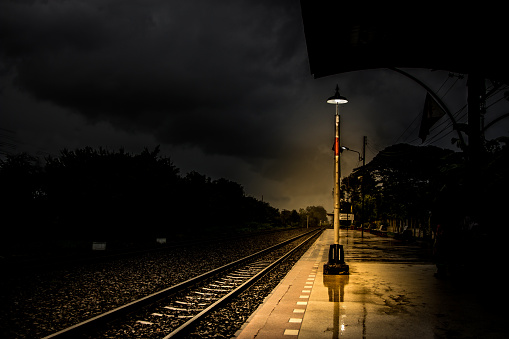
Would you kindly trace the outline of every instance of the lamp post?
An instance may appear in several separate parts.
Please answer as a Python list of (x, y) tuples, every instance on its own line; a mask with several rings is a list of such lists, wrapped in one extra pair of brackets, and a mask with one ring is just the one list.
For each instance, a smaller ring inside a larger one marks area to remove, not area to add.
[(336, 105), (335, 124), (334, 162), (334, 224), (334, 244), (330, 245), (328, 263), (324, 264), (324, 274), (336, 275), (339, 274), (348, 274), (350, 268), (344, 262), (344, 253), (343, 246), (339, 245), (340, 197), (340, 187), (339, 183), (341, 174), (340, 159), (341, 150), (340, 149), (340, 126), (339, 105), (347, 103), (349, 101), (339, 93), (339, 87), (338, 84), (334, 95), (328, 98), (327, 103)]
[(339, 224), (340, 202), (340, 178), (341, 174), (340, 157), (341, 152), (340, 143), (340, 124), (339, 105), (347, 103), (348, 101), (345, 97), (341, 96), (339, 92), (339, 87), (337, 84), (335, 94), (329, 98), (328, 97), (327, 103), (336, 105), (335, 124), (335, 132), (334, 155), (334, 169), (335, 167), (334, 176), (334, 244), (339, 244)]
[[(364, 213), (364, 198), (362, 182), (361, 183), (361, 188), (362, 202), (361, 219), (360, 217), (361, 223), (361, 236), (363, 239), (363, 233), (362, 220)], [(359, 158), (359, 161), (361, 161), (365, 162), (365, 160), (361, 153), (355, 150), (349, 148), (345, 146), (341, 146), (342, 151), (345, 150), (357, 153)]]

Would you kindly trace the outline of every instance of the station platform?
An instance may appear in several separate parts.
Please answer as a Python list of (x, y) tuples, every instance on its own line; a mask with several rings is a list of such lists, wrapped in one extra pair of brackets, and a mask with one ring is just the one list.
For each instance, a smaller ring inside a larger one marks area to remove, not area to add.
[[(287, 275), (246, 322), (242, 328), (236, 334), (236, 338), (240, 339), (257, 338), (301, 338), (308, 337), (317, 338), (314, 332), (316, 324), (313, 318), (321, 313), (317, 308), (322, 307), (317, 304), (321, 298), (328, 300), (328, 288), (323, 285), (323, 263), (328, 260), (328, 249), (333, 240), (333, 230), (325, 230), (322, 234), (294, 266)], [(312, 326), (304, 322), (304, 318), (313, 322)], [(326, 331), (329, 327), (333, 328), (334, 324), (327, 324)], [(328, 339), (333, 334), (329, 331)], [(348, 279), (348, 276), (343, 276), (343, 279)]]
[[(344, 245), (346, 262), (350, 267), (350, 274), (339, 276), (323, 275), (323, 265), (328, 259), (328, 250), (333, 241), (333, 230), (328, 229), (322, 234), (294, 266), (287, 275), (258, 308), (234, 336), (239, 339), (258, 339), (297, 338), (301, 339), (338, 338), (418, 338), (479, 337), (501, 338), (508, 334), (500, 321), (500, 313), (471, 297), (472, 289), (459, 290), (457, 285), (434, 278), (435, 264), (423, 261), (405, 261), (407, 253), (399, 259), (389, 256), (401, 245), (392, 243), (390, 239), (365, 234), (361, 239), (359, 231), (340, 232), (340, 244)], [(379, 256), (360, 257), (366, 253), (378, 252), (383, 248), (387, 258), (382, 261)]]

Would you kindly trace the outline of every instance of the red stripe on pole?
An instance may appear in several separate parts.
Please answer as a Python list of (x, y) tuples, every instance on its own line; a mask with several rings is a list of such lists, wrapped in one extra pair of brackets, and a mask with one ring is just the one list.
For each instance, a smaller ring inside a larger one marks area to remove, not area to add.
[(339, 138), (336, 137), (335, 140), (335, 145), (334, 149), (335, 153), (335, 156), (338, 156), (339, 154)]

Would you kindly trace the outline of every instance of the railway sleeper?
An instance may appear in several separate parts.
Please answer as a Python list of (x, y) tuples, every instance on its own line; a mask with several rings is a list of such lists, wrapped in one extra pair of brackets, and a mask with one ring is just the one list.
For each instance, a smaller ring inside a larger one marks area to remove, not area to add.
[(170, 306), (164, 306), (164, 308), (172, 311), (189, 312), (200, 312), (204, 310), (202, 309), (189, 309), (176, 307)]
[(231, 290), (221, 289), (216, 289), (204, 287), (202, 287), (202, 289), (207, 291), (222, 292), (228, 292)]

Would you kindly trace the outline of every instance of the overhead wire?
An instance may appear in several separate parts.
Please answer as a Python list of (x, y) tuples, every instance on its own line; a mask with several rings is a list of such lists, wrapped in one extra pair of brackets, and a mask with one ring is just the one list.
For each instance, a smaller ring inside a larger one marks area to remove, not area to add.
[[(487, 109), (492, 106), (496, 104), (502, 100), (507, 98), (504, 96), (503, 96), (494, 102), (485, 107), (485, 109)], [(499, 90), (498, 92), (493, 94), (494, 95), (499, 93)]]
[[(430, 130), (431, 137), (422, 144), (429, 145), (435, 144), (454, 132), (453, 125), (455, 124), (449, 119), (442, 119), (439, 123), (434, 125)], [(420, 140), (421, 138), (417, 137), (409, 141), (416, 131), (421, 126), (417, 122), (423, 113), (420, 112), (396, 139), (395, 144), (401, 140), (412, 144)], [(461, 123), (468, 113), (464, 111), (468, 107), (467, 103), (451, 115), (457, 123)], [(497, 86), (493, 85), (490, 93), (489, 87), (488, 89), (486, 99), (490, 98), (509, 88), (509, 86), (505, 86), (501, 88), (496, 89)], [(369, 151), (375, 155), (384, 148), (368, 142), (366, 146)], [(459, 75), (456, 79), (440, 97), (442, 99), (449, 93), (463, 76)], [(440, 92), (448, 82), (450, 78), (456, 76), (450, 73), (446, 79), (442, 83), (436, 93)], [(505, 95), (485, 107), (488, 109), (501, 101), (507, 96)]]
[(377, 149), (378, 152), (384, 149), (385, 147), (386, 146), (382, 146), (376, 142), (371, 140), (372, 141), (368, 141), (368, 145), (370, 142), (372, 146), (376, 149)]
[[(426, 145), (430, 145), (435, 143), (442, 139), (446, 136), (453, 132), (454, 130), (452, 129), (444, 135), (442, 133), (446, 132), (449, 128), (453, 127), (453, 122), (449, 119), (443, 121), (439, 124), (430, 129), (430, 134), (437, 130), (439, 128), (443, 125), (446, 124), (446, 126), (441, 129), (437, 132), (424, 143)], [(468, 112), (467, 112), (460, 116), (459, 115), (463, 111), (464, 111), (467, 106), (466, 103), (465, 105), (453, 114), (452, 114), (456, 121), (456, 123), (460, 121), (466, 116)]]
[[(454, 132), (453, 126), (453, 122), (449, 120), (445, 121), (449, 123), (434, 135), (428, 141), (427, 139), (426, 145), (430, 145), (435, 143), (441, 140), (447, 136), (448, 135)], [(453, 115), (455, 118), (456, 123), (461, 123), (468, 113), (468, 111), (464, 112), (461, 116), (460, 114), (466, 109), (468, 105), (465, 104), (464, 106), (455, 113)], [(443, 133), (448, 130), (449, 129), (450, 129), (445, 135), (441, 133)], [(436, 130), (436, 129), (441, 126), (437, 126), (432, 130)]]
[[(405, 142), (411, 143), (416, 142), (413, 140), (410, 142), (407, 141), (411, 138), (410, 137), (415, 135), (419, 133), (416, 131), (420, 130), (420, 124), (416, 124), (412, 131), (411, 132), (405, 140)], [(419, 137), (416, 138), (419, 139)]]
[(437, 93), (441, 90), (444, 85), (448, 82), (451, 77), (450, 74), (446, 77), (446, 78), (442, 84), (436, 92)]
[(15, 131), (9, 130), (4, 128), (0, 128), (0, 156), (7, 156), (12, 155), (18, 152), (29, 152), (26, 150), (32, 150), (30, 151), (35, 152), (35, 156), (46, 156), (59, 157), (55, 153), (49, 152), (35, 144), (19, 140)]
[[(399, 143), (398, 142), (414, 124), (420, 117), (421, 119), (422, 113), (420, 113), (416, 115), (416, 116), (413, 120), (407, 127), (400, 136), (396, 139), (395, 143)], [(412, 135), (415, 129), (415, 126), (409, 134), (410, 135)], [(408, 135), (403, 141), (404, 142), (408, 139)]]
[(376, 156), (379, 152), (378, 150), (374, 149), (371, 145), (367, 144), (366, 147), (367, 150), (371, 152), (373, 156)]
[(18, 141), (15, 136), (15, 132), (7, 129), (1, 128), (0, 129), (0, 154), (3, 155), (10, 155), (12, 152), (16, 150)]
[[(430, 131), (431, 132), (435, 131), (445, 123), (448, 124), (436, 133), (431, 138), (427, 140), (425, 144), (428, 145), (434, 144), (443, 139), (455, 131), (452, 129), (446, 133), (447, 129), (452, 127), (453, 123), (449, 120), (446, 120), (433, 127)], [(463, 107), (453, 114), (453, 116), (457, 122), (461, 122), (468, 115), (468, 111), (464, 112), (464, 111), (468, 106), (466, 103)], [(504, 88), (499, 88), (490, 93), (490, 88), (486, 89), (489, 94), (485, 97), (486, 100), (495, 96), (501, 92), (506, 90), (507, 86), (502, 87)], [(501, 101), (507, 97), (503, 96), (502, 97), (491, 103), (484, 108), (487, 109), (493, 106)], [(496, 88), (492, 85), (492, 89)]]
[(452, 129), (447, 132), (447, 133), (440, 136), (441, 137), (436, 137), (440, 134), (437, 134), (433, 140), (430, 140), (430, 142), (427, 142), (426, 145), (427, 146), (434, 144), (443, 139), (455, 131)]
[[(441, 121), (437, 124), (436, 124), (431, 128), (430, 129), (430, 133), (436, 130), (442, 126), (442, 125), (447, 124), (447, 126), (452, 126), (453, 124), (453, 122), (449, 119), (441, 119)], [(466, 108), (467, 108), (467, 104), (464, 105), (464, 106), (454, 113), (452, 114), (453, 118), (457, 121), (459, 119), (456, 119), (461, 112)]]
[[(435, 144), (449, 135), (454, 132), (453, 125), (455, 124), (449, 119), (444, 118), (430, 129), (431, 136), (422, 144), (427, 145)], [(411, 139), (420, 126), (417, 122), (419, 117), (423, 117), (421, 111), (404, 130), (398, 137), (395, 142), (396, 143), (402, 140), (402, 142), (415, 143), (421, 139), (418, 137)], [(449, 93), (463, 76), (449, 73), (436, 92), (438, 94), (448, 82), (451, 77), (456, 77), (456, 79), (440, 97), (442, 99)], [(505, 85), (499, 89), (500, 85), (494, 84), (487, 89), (487, 95), (485, 99), (493, 98), (501, 92), (505, 91), (509, 86)], [(464, 112), (468, 105), (466, 104), (451, 115), (457, 123), (461, 122), (467, 116), (468, 112)], [(506, 95), (505, 95), (486, 106), (487, 109), (495, 105), (507, 97)]]
[[(423, 112), (419, 112), (409, 125), (405, 129), (402, 134), (398, 137), (394, 143), (397, 143), (403, 138), (402, 142), (407, 142), (413, 136), (414, 136), (416, 131), (420, 128), (420, 124), (416, 123), (422, 116)], [(438, 94), (444, 86), (454, 75), (453, 73), (448, 73), (445, 79), (440, 86), (436, 92)], [(449, 92), (454, 86), (461, 77), (457, 76), (455, 81), (451, 84), (447, 90), (440, 98), (443, 99)], [(414, 138), (408, 143), (413, 143), (419, 140), (419, 138)], [(411, 132), (407, 134), (407, 131), (411, 128)]]
[(461, 77), (457, 77), (453, 84), (449, 87), (447, 91), (441, 96), (441, 99), (443, 99), (449, 92), (459, 80), (460, 78)]
[[(448, 135), (455, 131), (452, 129), (448, 131), (449, 128), (453, 127), (454, 123), (462, 119), (465, 115), (464, 113), (458, 120), (458, 117), (461, 113), (467, 106), (466, 104), (455, 113), (451, 114), (453, 119), (455, 120), (454, 122), (449, 119), (440, 119), (441, 121), (434, 125), (429, 131), (432, 136), (422, 143), (425, 145), (430, 145), (437, 142), (441, 140)], [(442, 99), (449, 93), (459, 80), (465, 78), (461, 75), (454, 75), (453, 73), (449, 73), (449, 77), (456, 77), (456, 79), (449, 87), (440, 97)], [(412, 141), (417, 141), (417, 138)], [(438, 130), (435, 134), (434, 132)]]

